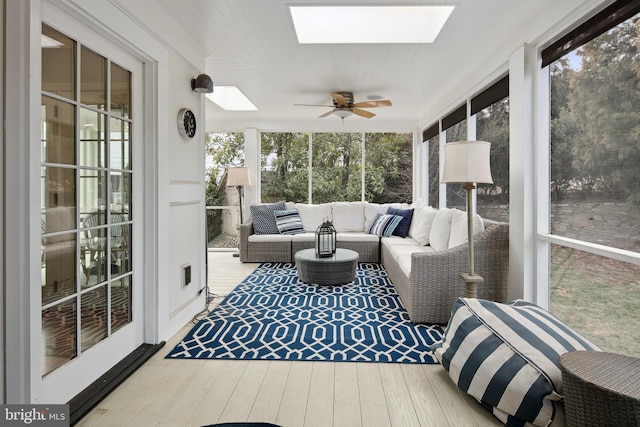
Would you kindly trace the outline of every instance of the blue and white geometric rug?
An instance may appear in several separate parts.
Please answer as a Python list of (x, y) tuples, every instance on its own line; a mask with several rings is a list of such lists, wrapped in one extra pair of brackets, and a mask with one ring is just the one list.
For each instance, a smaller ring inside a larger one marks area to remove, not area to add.
[(263, 263), (241, 283), (206, 317), (199, 321), (185, 337), (166, 357), (186, 359), (238, 359), (422, 363), (438, 363), (428, 347), (442, 337), (443, 329), (437, 325), (416, 325), (411, 323), (384, 269), (377, 263), (359, 263), (354, 283), (337, 286), (325, 286), (301, 283), (298, 279), (295, 265), (291, 263)]

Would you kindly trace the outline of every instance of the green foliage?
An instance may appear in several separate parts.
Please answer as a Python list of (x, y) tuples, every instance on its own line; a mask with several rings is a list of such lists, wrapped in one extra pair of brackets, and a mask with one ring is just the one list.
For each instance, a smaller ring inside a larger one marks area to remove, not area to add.
[(278, 133), (262, 133), (261, 152), (261, 168), (262, 202), (270, 202), (284, 200), (303, 203), (308, 201), (308, 155), (309, 135), (305, 133)]
[(338, 200), (345, 201), (356, 201), (361, 200), (361, 134), (355, 133), (314, 133), (313, 137), (312, 156), (312, 197), (314, 203), (325, 203)]
[(440, 137), (437, 135), (427, 141), (429, 153), (428, 157), (429, 185), (429, 197), (428, 206), (439, 207), (439, 186), (440, 182), (439, 167), (439, 143)]
[(413, 135), (404, 133), (367, 133), (365, 144), (366, 150), (365, 173), (365, 199), (370, 202), (379, 203), (403, 202), (412, 203), (412, 188), (413, 154), (412, 147)]
[[(244, 164), (244, 133), (207, 133), (205, 137), (205, 148), (208, 166), (206, 174), (205, 200), (206, 206), (222, 206), (225, 198), (225, 188), (221, 186), (221, 181), (225, 171), (230, 166), (238, 166)], [(222, 211), (218, 210), (207, 210), (207, 237), (209, 241), (220, 234), (222, 230)]]
[(244, 133), (207, 133), (205, 136), (205, 153), (211, 165), (207, 170), (207, 181), (215, 181), (218, 185), (228, 166), (240, 166), (244, 165)]
[[(446, 186), (446, 203), (447, 207), (456, 207), (462, 210), (466, 210), (466, 194), (462, 184), (450, 184)], [(467, 119), (455, 124), (447, 129), (446, 130), (446, 143), (467, 140)]]
[(478, 194), (484, 198), (485, 202), (494, 203), (509, 203), (509, 100), (506, 98), (493, 104), (477, 113), (477, 139), (491, 142), (491, 172), (494, 183), (490, 185), (486, 185), (480, 184)]
[(569, 61), (565, 59), (558, 61), (552, 68), (551, 74), (552, 90), (552, 118), (551, 125), (552, 147), (552, 194), (555, 199), (568, 192), (585, 197), (596, 197), (615, 200), (623, 200), (640, 207), (640, 92), (640, 57), (638, 51), (640, 39), (638, 18), (633, 18), (586, 44), (577, 53), (582, 65), (576, 70), (571, 69)]
[[(322, 203), (339, 200), (352, 201), (361, 200), (362, 154), (360, 133), (314, 133), (312, 140), (312, 198), (314, 203)], [(309, 173), (309, 134), (285, 133), (263, 133), (261, 146), (262, 184), (262, 201), (267, 202), (279, 200), (285, 200), (304, 203), (308, 201)], [(366, 155), (365, 168), (365, 199), (369, 201), (384, 202), (412, 201), (412, 134), (370, 133), (365, 136)]]

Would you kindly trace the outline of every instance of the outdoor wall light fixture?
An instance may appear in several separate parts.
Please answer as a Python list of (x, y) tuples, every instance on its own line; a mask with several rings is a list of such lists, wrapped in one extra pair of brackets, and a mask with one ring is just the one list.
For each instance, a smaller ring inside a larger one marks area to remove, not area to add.
[(215, 90), (213, 89), (214, 85), (210, 76), (206, 74), (200, 74), (196, 78), (191, 80), (191, 87), (194, 92), (201, 93), (211, 93)]

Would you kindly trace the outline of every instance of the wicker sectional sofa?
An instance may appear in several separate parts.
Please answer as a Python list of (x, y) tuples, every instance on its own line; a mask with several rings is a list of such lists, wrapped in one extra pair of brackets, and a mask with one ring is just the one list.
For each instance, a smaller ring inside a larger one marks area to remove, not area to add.
[[(413, 323), (446, 323), (450, 316), (452, 307), (457, 298), (465, 295), (465, 285), (458, 275), (468, 270), (467, 222), (466, 213), (455, 209), (435, 209), (430, 207), (401, 204), (386, 205), (363, 202), (338, 202), (314, 205), (286, 203), (285, 210), (298, 212), (303, 228), (294, 234), (256, 233), (253, 215), (240, 228), (240, 261), (245, 262), (292, 262), (294, 254), (299, 250), (314, 247), (315, 230), (325, 220), (331, 220), (336, 230), (336, 246), (354, 250), (360, 254), (359, 262), (382, 262), (409, 315)], [(480, 218), (477, 214), (474, 219), (474, 249), (476, 273), (485, 279), (478, 289), (478, 297), (499, 302), (506, 302), (509, 258), (508, 224)], [(389, 213), (405, 215), (404, 230), (400, 235), (380, 236), (369, 232), (378, 215)]]

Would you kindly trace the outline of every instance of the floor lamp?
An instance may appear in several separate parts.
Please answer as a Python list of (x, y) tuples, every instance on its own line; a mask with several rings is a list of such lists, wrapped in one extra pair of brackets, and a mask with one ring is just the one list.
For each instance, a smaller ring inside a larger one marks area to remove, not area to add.
[[(249, 168), (245, 167), (229, 167), (227, 171), (227, 186), (233, 186), (237, 189), (239, 197), (240, 219), (240, 224), (244, 223), (243, 222), (244, 200), (244, 187), (252, 184), (251, 181)], [(234, 256), (239, 256), (239, 254), (234, 254)]]
[(468, 244), (468, 251), (469, 271), (460, 275), (466, 284), (466, 298), (477, 298), (477, 284), (484, 282), (483, 278), (475, 273), (474, 268), (473, 229), (472, 190), (476, 188), (474, 183), (493, 183), (490, 167), (490, 143), (482, 141), (461, 141), (444, 144), (444, 168), (441, 183), (463, 183), (466, 191), (466, 201)]

